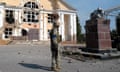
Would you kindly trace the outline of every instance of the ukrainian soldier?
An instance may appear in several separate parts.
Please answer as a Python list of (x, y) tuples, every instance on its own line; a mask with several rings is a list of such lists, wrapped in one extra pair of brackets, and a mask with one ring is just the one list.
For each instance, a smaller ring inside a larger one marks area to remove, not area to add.
[(50, 30), (50, 34), (51, 48), (52, 58), (51, 62), (52, 60), (51, 65), (52, 65), (51, 69), (56, 71), (57, 70), (61, 69), (60, 68), (59, 59), (59, 52), (58, 39), (59, 38), (58, 35), (58, 28), (59, 26), (56, 21), (57, 21), (58, 17), (57, 19), (58, 15), (53, 15), (54, 18), (53, 23), (53, 27), (51, 31)]

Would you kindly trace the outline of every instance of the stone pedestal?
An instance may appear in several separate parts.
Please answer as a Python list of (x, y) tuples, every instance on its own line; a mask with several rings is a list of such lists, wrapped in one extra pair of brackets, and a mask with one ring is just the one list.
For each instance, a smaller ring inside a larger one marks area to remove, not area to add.
[(86, 31), (86, 47), (85, 51), (97, 53), (103, 53), (110, 52), (112, 48), (111, 44), (110, 29), (110, 20), (107, 20), (102, 17), (102, 18), (91, 19), (87, 21), (86, 22), (86, 27), (85, 25)]

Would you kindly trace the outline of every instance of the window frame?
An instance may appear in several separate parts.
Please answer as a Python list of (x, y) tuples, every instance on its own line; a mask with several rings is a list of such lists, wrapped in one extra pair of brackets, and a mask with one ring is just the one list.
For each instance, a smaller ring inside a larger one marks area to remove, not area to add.
[(48, 14), (48, 18), (46, 19), (48, 19), (48, 23), (53, 23), (53, 20), (52, 15), (54, 14)]
[(12, 33), (13, 29), (11, 28), (5, 28), (5, 31), (4, 32), (5, 36), (3, 37), (8, 38), (13, 35), (13, 31)]
[(24, 7), (27, 8), (31, 8), (28, 10), (29, 9), (25, 9), (23, 13), (24, 15), (23, 22), (34, 23), (38, 23), (39, 21), (39, 11), (35, 10), (38, 9), (38, 5), (34, 2), (30, 2), (30, 1), (26, 3), (25, 3)]

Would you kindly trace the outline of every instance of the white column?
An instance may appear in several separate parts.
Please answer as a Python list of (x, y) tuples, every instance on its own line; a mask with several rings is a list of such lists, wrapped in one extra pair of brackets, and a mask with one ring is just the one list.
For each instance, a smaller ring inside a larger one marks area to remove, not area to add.
[(73, 35), (75, 36), (75, 40), (76, 42), (77, 31), (76, 27), (77, 29), (76, 25), (77, 27), (76, 22), (76, 14), (73, 15), (74, 21), (73, 20), (74, 25), (73, 30)]
[(60, 24), (59, 27), (59, 35), (62, 35), (61, 28), (62, 28), (61, 25), (62, 27), (61, 18), (61, 13), (60, 12), (58, 13), (59, 15), (58, 23)]
[(39, 20), (40, 24), (40, 31), (39, 36), (40, 40), (43, 40), (44, 39), (43, 36), (44, 38), (43, 33), (43, 28), (44, 30), (43, 25), (44, 20), (43, 22), (44, 18), (43, 20), (44, 17), (44, 14), (42, 10), (40, 13), (40, 22)]
[(74, 26), (74, 18), (72, 13), (70, 16), (70, 30), (71, 40), (73, 40), (73, 36)]
[(18, 20), (19, 18), (19, 11), (17, 10), (15, 10), (15, 20)]
[(43, 28), (43, 32), (44, 38), (43, 36), (44, 40), (48, 40), (48, 36), (47, 25), (47, 21), (48, 23), (47, 18), (47, 14), (44, 14), (44, 19), (42, 20), (44, 20), (43, 24), (44, 30)]
[(22, 22), (22, 18), (23, 20), (22, 15), (22, 10), (19, 10), (18, 13), (19, 19), (18, 17), (19, 23), (20, 25)]
[(4, 10), (2, 5), (1, 7), (0, 5), (0, 28), (3, 27), (4, 15), (4, 11), (2, 10)]
[(20, 25), (22, 22), (21, 14), (21, 10), (15, 10), (15, 23), (16, 27), (13, 32), (13, 36), (20, 36), (21, 34), (20, 30), (19, 32)]
[(4, 23), (4, 14), (5, 16), (4, 10), (4, 6), (0, 6), (0, 28), (2, 28), (0, 32), (2, 31), (3, 35), (2, 33), (2, 39), (6, 39), (3, 37), (5, 36), (3, 32), (4, 27), (3, 29)]
[(61, 29), (62, 41), (65, 41), (65, 31), (64, 18), (64, 14), (62, 12), (60, 17), (61, 23), (61, 27), (60, 25)]

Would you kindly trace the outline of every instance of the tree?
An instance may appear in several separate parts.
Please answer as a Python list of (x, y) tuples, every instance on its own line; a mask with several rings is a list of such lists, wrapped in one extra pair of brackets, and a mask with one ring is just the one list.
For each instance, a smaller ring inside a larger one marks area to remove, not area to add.
[(81, 27), (78, 16), (76, 16), (77, 29), (77, 43), (81, 43), (85, 42), (85, 36), (86, 35), (82, 34), (81, 30), (82, 31)]
[(118, 36), (118, 34), (116, 30), (113, 30), (110, 32), (111, 36), (112, 41), (113, 40), (117, 38)]
[(117, 30), (113, 30), (110, 32), (111, 36), (112, 44), (112, 48), (118, 48), (116, 49), (120, 50), (120, 38), (117, 32)]

